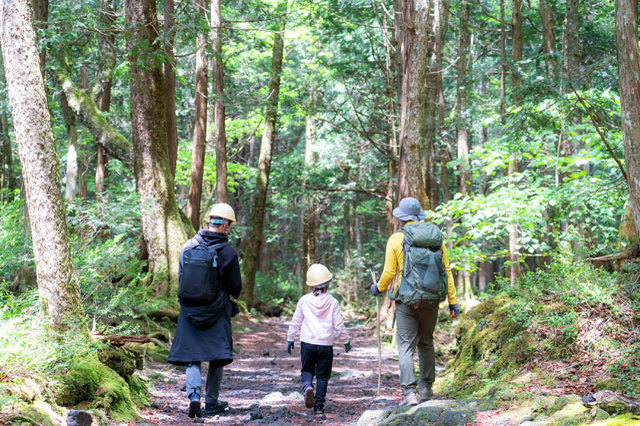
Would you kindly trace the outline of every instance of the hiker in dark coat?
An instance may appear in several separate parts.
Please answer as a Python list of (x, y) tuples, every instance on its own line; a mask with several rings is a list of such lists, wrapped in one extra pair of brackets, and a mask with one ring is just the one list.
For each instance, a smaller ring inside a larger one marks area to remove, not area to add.
[[(181, 281), (178, 299), (181, 306), (175, 337), (167, 360), (173, 364), (186, 366), (186, 392), (189, 399), (189, 417), (202, 417), (200, 401), (202, 380), (201, 373), (201, 362), (209, 361), (209, 367), (207, 376), (204, 415), (214, 415), (223, 412), (228, 406), (227, 402), (218, 400), (220, 383), (222, 378), (223, 367), (233, 362), (231, 318), (237, 311), (237, 306), (228, 296), (239, 297), (242, 287), (240, 270), (237, 252), (228, 242), (227, 234), (230, 226), (236, 222), (234, 210), (227, 204), (221, 203), (213, 206), (209, 213), (209, 229), (201, 229), (196, 236), (186, 242), (180, 254), (179, 271)], [(184, 257), (186, 252), (198, 245), (216, 249), (217, 259), (212, 263), (217, 271), (217, 281), (218, 291), (212, 296), (212, 301), (206, 304), (201, 302), (207, 297), (197, 299), (185, 296), (183, 280), (189, 272), (184, 270)]]

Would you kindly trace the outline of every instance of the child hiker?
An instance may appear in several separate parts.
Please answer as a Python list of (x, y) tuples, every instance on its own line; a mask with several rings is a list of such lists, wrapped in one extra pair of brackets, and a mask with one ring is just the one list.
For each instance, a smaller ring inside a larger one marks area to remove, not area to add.
[[(332, 371), (333, 351), (333, 341), (344, 342), (345, 353), (350, 352), (351, 346), (348, 332), (345, 328), (338, 301), (331, 295), (327, 291), (333, 275), (324, 265), (314, 264), (309, 267), (306, 277), (306, 285), (312, 288), (311, 292), (300, 298), (288, 330), (287, 339), (287, 352), (291, 354), (296, 336), (300, 333), (302, 366), (301, 370), (302, 388), (306, 408), (314, 408), (314, 414), (323, 414), (325, 398), (329, 379)], [(314, 396), (313, 379), (316, 375), (316, 390)]]

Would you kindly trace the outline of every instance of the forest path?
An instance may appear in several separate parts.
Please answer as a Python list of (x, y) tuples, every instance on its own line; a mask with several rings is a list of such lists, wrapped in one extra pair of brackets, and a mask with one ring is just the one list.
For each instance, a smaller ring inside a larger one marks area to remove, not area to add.
[[(249, 422), (260, 424), (305, 424), (342, 425), (356, 422), (362, 413), (367, 410), (399, 404), (401, 396), (398, 380), (398, 365), (395, 351), (383, 349), (381, 398), (377, 399), (377, 380), (378, 352), (375, 334), (346, 318), (346, 324), (350, 332), (353, 349), (346, 355), (341, 344), (334, 346), (333, 372), (329, 384), (324, 416), (314, 416), (311, 410), (304, 407), (300, 386), (300, 363), (299, 342), (295, 346), (294, 353), (288, 355), (286, 351), (286, 336), (289, 318), (263, 318), (258, 321), (239, 317), (233, 318), (234, 362), (225, 368), (220, 393), (220, 399), (229, 403), (230, 409), (220, 416), (204, 418), (204, 423), (227, 424), (244, 424)], [(141, 413), (143, 420), (137, 424), (191, 424), (195, 422), (186, 415), (187, 400), (184, 390), (185, 386), (184, 369), (164, 363), (148, 363), (142, 374), (153, 379), (151, 406)], [(206, 362), (203, 366), (203, 380), (206, 375)]]

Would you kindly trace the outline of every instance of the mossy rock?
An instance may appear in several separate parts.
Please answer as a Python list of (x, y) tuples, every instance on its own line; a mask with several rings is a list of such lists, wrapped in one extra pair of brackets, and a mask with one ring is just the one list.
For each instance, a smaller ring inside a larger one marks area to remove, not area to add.
[(104, 409), (113, 420), (123, 421), (132, 421), (139, 418), (131, 397), (129, 387), (123, 378), (114, 371), (103, 364), (98, 359), (92, 358), (74, 360), (69, 371), (57, 377), (61, 386), (56, 396), (56, 402), (61, 406), (71, 407), (81, 402), (88, 402), (89, 408)]
[(151, 342), (143, 345), (142, 346), (145, 352), (145, 357), (153, 362), (166, 362), (169, 354), (169, 349)]
[(33, 404), (30, 404), (18, 409), (16, 413), (9, 418), (10, 425), (26, 425), (49, 426), (54, 426), (58, 423), (52, 421), (49, 413), (44, 409)]
[(640, 416), (634, 415), (628, 412), (627, 414), (611, 417), (605, 420), (601, 420), (591, 423), (591, 425), (604, 426), (640, 426)]
[(527, 333), (516, 336), (507, 342), (500, 351), (500, 355), (497, 359), (491, 366), (488, 373), (489, 377), (497, 377), (499, 374), (508, 369), (515, 369), (521, 367), (534, 358), (536, 350), (535, 344), (535, 339), (533, 335)]
[(549, 419), (549, 424), (556, 426), (564, 426), (579, 425), (592, 419), (588, 408), (583, 405), (582, 402), (578, 402), (565, 405), (563, 408), (553, 414)]
[(132, 376), (136, 369), (142, 369), (143, 366), (142, 351), (135, 351), (125, 347), (116, 347), (106, 346), (98, 351), (98, 357), (101, 362), (118, 373), (121, 377), (126, 378)]
[(622, 386), (619, 381), (619, 380), (613, 378), (609, 378), (609, 379), (600, 380), (596, 382), (595, 386), (596, 390), (600, 391), (601, 390), (607, 390), (616, 391), (622, 388)]
[(535, 340), (530, 334), (520, 335), (527, 327), (511, 318), (514, 300), (506, 297), (495, 297), (476, 306), (463, 316), (455, 332), (460, 349), (451, 366), (454, 372), (453, 389), (464, 394), (468, 394), (479, 391), (483, 387), (489, 390), (485, 381), (477, 379), (497, 378), (509, 368), (518, 368), (533, 358), (536, 350), (534, 344)]
[(135, 375), (126, 378), (126, 380), (132, 400), (136, 406), (141, 408), (150, 405), (149, 390), (147, 384), (145, 380)]

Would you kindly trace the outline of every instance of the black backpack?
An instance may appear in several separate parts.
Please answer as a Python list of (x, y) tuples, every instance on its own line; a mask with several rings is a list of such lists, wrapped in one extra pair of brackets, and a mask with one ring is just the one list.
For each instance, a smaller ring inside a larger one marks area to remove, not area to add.
[(191, 305), (209, 305), (218, 296), (218, 251), (228, 243), (225, 242), (216, 244), (212, 246), (205, 245), (204, 241), (199, 234), (195, 238), (198, 244), (184, 251), (183, 256), (183, 265), (179, 276), (178, 297), (182, 302)]

